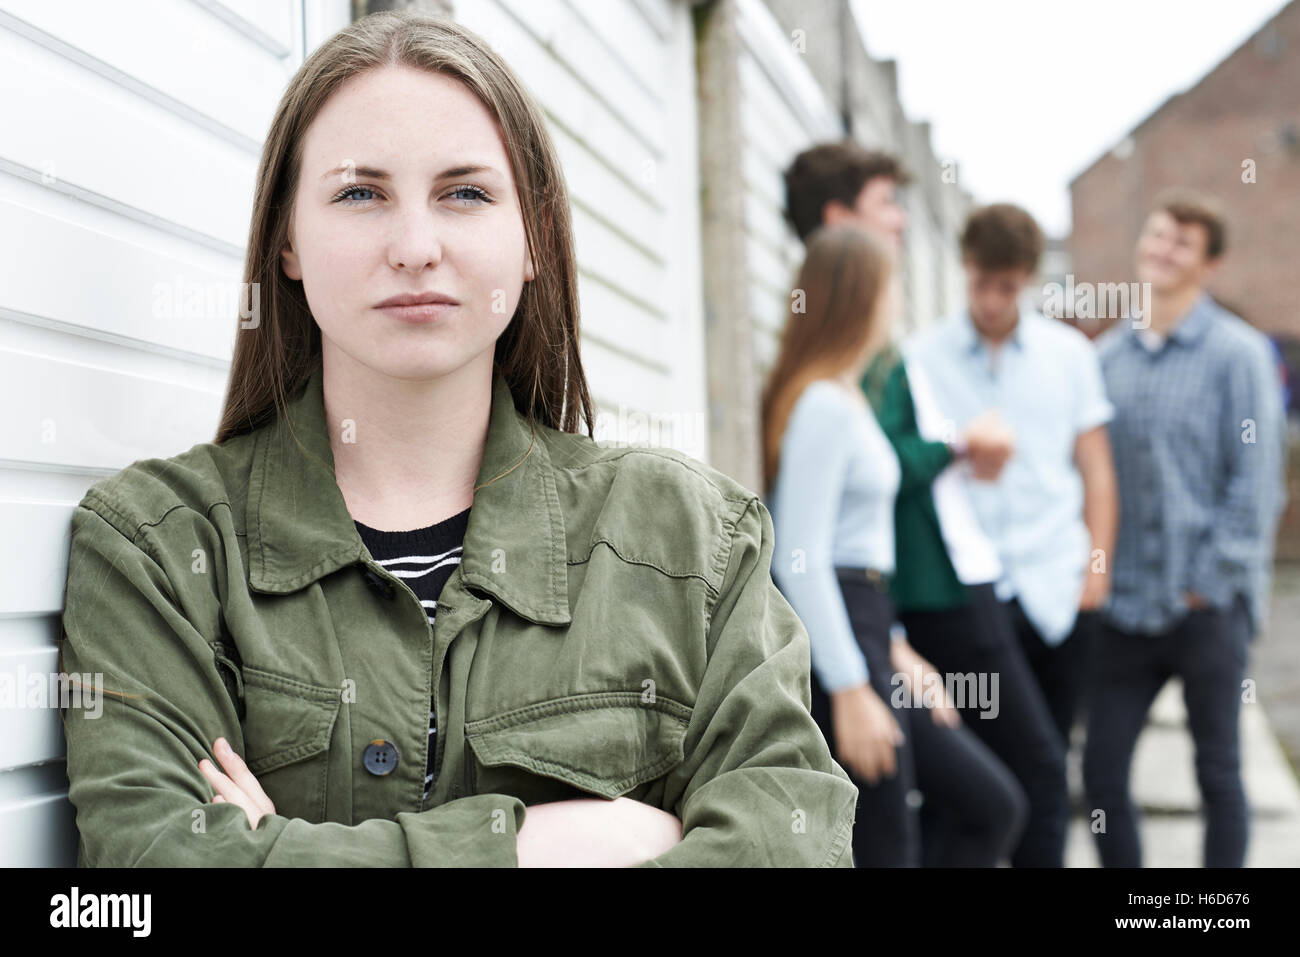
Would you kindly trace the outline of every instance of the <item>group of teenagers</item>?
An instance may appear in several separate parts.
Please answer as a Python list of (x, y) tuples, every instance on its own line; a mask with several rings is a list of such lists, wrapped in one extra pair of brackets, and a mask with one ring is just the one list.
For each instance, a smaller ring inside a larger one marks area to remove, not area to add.
[(1096, 340), (1024, 304), (1044, 246), (1041, 230), (1027, 211), (1005, 202), (974, 209), (959, 235), (966, 306), (896, 344), (903, 303), (902, 252), (907, 217), (899, 193), (913, 178), (897, 158), (847, 141), (819, 144), (800, 153), (785, 172), (786, 218), (805, 246), (779, 347), (762, 394), (763, 482), (774, 531), (773, 581), (807, 628), (811, 654), (811, 712), (835, 757), (860, 790), (851, 845), (856, 866), (1063, 866), (1071, 809), (1066, 762), (1076, 718), (1082, 718), (1084, 817), (1104, 866), (1142, 866), (1139, 818), (1130, 793), (1131, 758), (1152, 702), (1170, 677), (1182, 682), (1205, 818), (1204, 865), (1242, 866), (1250, 815), (1240, 771), (1239, 722), (1250, 642), (1266, 620), (1274, 535), (1284, 502), (1285, 419), (1281, 383), (1269, 340), (1205, 291), (1226, 251), (1225, 216), (1214, 196), (1175, 188), (1158, 195), (1136, 240), (1135, 269), (1146, 300)]

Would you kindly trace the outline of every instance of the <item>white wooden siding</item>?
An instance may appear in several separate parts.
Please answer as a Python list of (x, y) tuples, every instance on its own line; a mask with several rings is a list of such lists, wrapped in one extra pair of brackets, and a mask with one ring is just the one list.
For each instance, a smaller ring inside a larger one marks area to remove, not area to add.
[[(235, 335), (234, 313), (217, 307), (209, 316), (165, 317), (154, 308), (169, 289), (232, 292), (239, 280), (261, 142), (284, 86), (308, 51), (351, 19), (348, 0), (132, 0), (124, 2), (0, 0), (0, 295), (0, 404), (12, 412), (0, 419), (0, 678), (55, 672), (71, 510), (90, 484), (139, 458), (173, 455), (214, 436)], [(72, 865), (76, 858), (58, 709), (0, 706), (0, 866)]]
[[(580, 280), (582, 355), (598, 411), (597, 438), (608, 441), (671, 446), (706, 461), (704, 338), (700, 285), (699, 217), (693, 29), (688, 5), (662, 0), (459, 0), (454, 5), (455, 19), (487, 40), (520, 76), (547, 116), (569, 189)], [(649, 418), (653, 431), (635, 432), (636, 415)]]
[(807, 67), (806, 62), (760, 0), (740, 0), (739, 24), (742, 49), (739, 61), (742, 154), (739, 158), (743, 189), (750, 314), (754, 329), (756, 358), (762, 382), (774, 359), (789, 303), (789, 294), (803, 256), (803, 246), (783, 219), (784, 189), (782, 174), (797, 153), (818, 141), (842, 137), (840, 121)]

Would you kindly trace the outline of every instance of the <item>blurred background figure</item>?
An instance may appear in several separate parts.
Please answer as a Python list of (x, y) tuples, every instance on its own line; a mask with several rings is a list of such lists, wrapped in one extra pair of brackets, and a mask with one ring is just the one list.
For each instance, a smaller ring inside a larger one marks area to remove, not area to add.
[(894, 569), (893, 507), (899, 480), (899, 463), (858, 386), (865, 367), (886, 338), (896, 302), (890, 277), (893, 255), (886, 244), (859, 226), (818, 228), (809, 238), (807, 256), (794, 287), (780, 353), (763, 395), (765, 485), (775, 533), (772, 576), (808, 630), (811, 652), (811, 709), (833, 752), (860, 790), (852, 845), (857, 866), (918, 866), (923, 862), (916, 793), (919, 787), (925, 801), (978, 819), (979, 828), (953, 835), (936, 850), (949, 857), (944, 863), (993, 866), (1019, 829), (1025, 800), (1008, 772), (966, 727), (941, 695), (934, 708), (924, 706), (924, 685), (934, 686), (935, 672), (891, 626), (895, 620), (886, 585)]
[[(993, 547), (976, 522), (952, 462), (970, 461), (981, 478), (994, 479), (1011, 453), (1010, 433), (986, 416), (977, 417), (961, 436), (945, 441), (933, 402), (919, 415), (935, 432), (922, 438), (899, 351), (893, 346), (876, 351), (858, 385), (869, 400), (900, 464), (900, 485), (895, 502), (895, 569), (888, 589), (895, 610), (944, 674), (1002, 675), (1002, 689), (1022, 698), (1029, 697), (1017, 687), (1028, 670), (1004, 659), (1000, 648), (1011, 649), (1008, 627), (992, 590), (1001, 569)], [(1058, 765), (1049, 746), (1033, 746), (1040, 732), (1013, 707), (1001, 721), (987, 713), (971, 725), (978, 736), (988, 731), (993, 748), (1018, 767), (1015, 776), (992, 755), (970, 748), (1002, 778), (1001, 793), (970, 791), (965, 801), (929, 799), (951, 773), (929, 761), (935, 749), (922, 740), (917, 743), (922, 803), (920, 819), (923, 859), (928, 867), (1012, 856), (1023, 864), (1059, 859), (1064, 801)], [(820, 143), (799, 153), (784, 174), (787, 220), (803, 242), (822, 226), (848, 224), (863, 227), (884, 242), (899, 263), (907, 221), (897, 190), (911, 181), (899, 158), (847, 142)], [(967, 720), (977, 717), (978, 700), (952, 702)], [(985, 793), (993, 793), (1003, 807), (984, 805)], [(942, 634), (958, 645), (955, 652), (941, 643)], [(976, 648), (996, 649), (981, 659)], [(894, 269), (891, 276), (901, 288), (900, 270)], [(1035, 849), (1044, 844), (1054, 849), (1046, 855)]]
[[(1068, 811), (1065, 763), (1071, 728), (1082, 692), (1096, 611), (1106, 600), (1109, 580), (1107, 560), (1115, 536), (1116, 510), (1114, 479), (1105, 426), (1111, 415), (1094, 350), (1083, 335), (1021, 303), (1021, 292), (1036, 271), (1043, 243), (1040, 229), (1029, 213), (1011, 204), (995, 204), (972, 211), (959, 240), (967, 279), (967, 307), (904, 344), (908, 367), (922, 370), (942, 416), (960, 430), (983, 410), (995, 410), (1015, 434), (1015, 451), (996, 481), (967, 481), (966, 488), (982, 529), (995, 543), (1002, 571), (994, 587), (1021, 655), (1010, 660), (1026, 664), (1034, 680), (1012, 694), (1004, 688), (1002, 700), (1019, 726), (1016, 741), (1030, 753), (1005, 753), (1013, 767), (1032, 758), (1049, 778), (1056, 798), (1051, 835), (1043, 839), (1040, 859), (1062, 864)], [(954, 636), (942, 635), (947, 644), (960, 643)]]
[(1119, 536), (1114, 555), (1114, 594), (1101, 632), (1091, 693), (1084, 775), (1089, 803), (1104, 814), (1105, 827), (1095, 832), (1103, 865), (1136, 867), (1143, 863), (1136, 816), (1129, 794), (1129, 769), (1135, 743), (1156, 694), (1171, 677), (1180, 677), (1195, 750), (1196, 775), (1205, 814), (1204, 865), (1240, 867), (1244, 862), (1248, 835), (1248, 808), (1240, 771), (1239, 729), (1242, 686), (1251, 640), (1267, 615), (1274, 535), (1285, 497), (1282, 455), (1286, 441), (1276, 354), (1267, 338), (1209, 298), (1205, 288), (1221, 264), (1227, 246), (1224, 214), (1213, 197), (1177, 188), (1158, 197), (1136, 244), (1136, 274), (1152, 291), (1139, 325), (1119, 324), (1098, 341), (1107, 389), (1117, 411), (1112, 429), (1122, 508)]

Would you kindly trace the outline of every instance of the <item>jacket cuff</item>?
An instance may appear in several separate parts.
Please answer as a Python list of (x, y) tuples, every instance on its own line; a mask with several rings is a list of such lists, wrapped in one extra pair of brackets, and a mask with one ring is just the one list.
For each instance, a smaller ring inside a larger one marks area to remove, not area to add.
[(485, 793), (461, 798), (421, 812), (402, 812), (397, 815), (397, 822), (405, 829), (412, 867), (518, 867), (517, 838), (526, 816), (526, 807), (520, 798), (498, 793)]

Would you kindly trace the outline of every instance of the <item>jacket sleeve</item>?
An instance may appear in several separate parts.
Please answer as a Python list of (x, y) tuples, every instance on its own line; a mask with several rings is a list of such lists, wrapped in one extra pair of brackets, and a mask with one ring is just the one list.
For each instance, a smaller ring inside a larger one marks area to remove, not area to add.
[(735, 526), (727, 567), (707, 635), (707, 665), (686, 736), (684, 762), (667, 775), (664, 805), (682, 820), (683, 840), (664, 854), (638, 865), (642, 867), (765, 866), (852, 867), (851, 836), (859, 790), (832, 757), (825, 740), (810, 714), (810, 648), (805, 629), (770, 577), (773, 526), (767, 509), (756, 496), (747, 502)]
[(61, 712), (66, 742), (69, 794), (80, 835), (79, 866), (387, 866), (392, 867), (517, 866), (516, 836), (526, 813), (521, 800), (500, 794), (478, 794), (420, 812), (399, 812), (394, 820), (372, 819), (354, 826), (267, 815), (251, 831), (244, 810), (231, 803), (209, 803), (214, 791), (197, 766), (205, 756), (221, 767), (207, 749), (221, 735), (242, 751), (242, 730), (212, 664), (210, 645), (182, 610), (177, 591), (155, 559), (104, 517), (116, 511), (102, 501), (92, 510), (84, 499), (74, 512), (60, 651), (60, 670), (90, 692), (80, 700), (70, 693)]
[(904, 363), (900, 361), (891, 372), (886, 383), (878, 422), (893, 446), (899, 461), (901, 473), (899, 492), (905, 492), (915, 488), (928, 486), (952, 461), (951, 451), (944, 442), (926, 440), (920, 435)]

